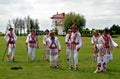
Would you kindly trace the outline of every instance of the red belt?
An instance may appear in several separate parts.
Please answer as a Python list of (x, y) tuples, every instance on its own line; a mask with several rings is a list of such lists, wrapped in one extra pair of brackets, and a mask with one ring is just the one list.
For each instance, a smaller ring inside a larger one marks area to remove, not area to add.
[(48, 47), (51, 49), (56, 49), (58, 47)]

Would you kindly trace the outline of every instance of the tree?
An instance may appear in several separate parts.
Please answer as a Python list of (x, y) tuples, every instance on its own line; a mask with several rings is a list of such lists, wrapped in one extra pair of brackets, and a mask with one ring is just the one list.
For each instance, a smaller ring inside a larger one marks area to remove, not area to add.
[[(24, 34), (25, 36), (26, 30), (27, 28), (27, 35), (29, 33), (30, 29), (36, 29), (37, 32), (39, 32), (39, 24), (37, 19), (33, 20), (35, 19), (30, 18), (30, 16), (26, 17), (28, 18), (24, 17), (23, 19), (21, 18), (16, 18), (12, 20), (12, 23), (15, 30), (15, 33), (18, 35), (23, 35)], [(9, 20), (8, 24), (10, 24), (6, 26), (12, 26), (10, 25), (11, 23)]]
[(37, 32), (39, 32), (39, 23), (37, 19), (33, 20), (35, 19), (30, 18), (30, 16), (28, 16), (28, 17), (23, 20), (25, 20), (25, 24), (27, 29), (27, 33), (29, 33), (30, 29), (36, 29)]
[(65, 31), (66, 31), (74, 24), (76, 24), (79, 29), (81, 30), (85, 27), (86, 21), (83, 15), (78, 14), (71, 12), (67, 14), (63, 20), (63, 23)]
[(120, 26), (119, 25), (115, 25), (115, 23), (110, 29), (111, 34), (120, 34)]

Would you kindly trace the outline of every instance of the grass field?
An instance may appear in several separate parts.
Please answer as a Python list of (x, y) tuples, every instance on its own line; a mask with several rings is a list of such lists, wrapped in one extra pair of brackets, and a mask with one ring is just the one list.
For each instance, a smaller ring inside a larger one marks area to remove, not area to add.
[[(42, 41), (42, 37), (44, 36), (40, 36), (39, 39), (39, 44), (40, 48), (36, 50), (36, 61), (34, 62), (28, 62), (26, 61), (27, 57), (27, 52), (25, 43), (26, 37), (18, 37), (18, 39), (16, 43), (17, 45), (15, 53), (16, 62), (7, 62), (7, 58), (6, 56), (4, 62), (1, 61), (3, 55), (6, 47), (6, 43), (2, 36), (1, 38), (0, 36), (0, 79), (120, 79), (120, 48), (116, 48), (115, 47), (114, 58), (112, 62), (108, 64), (108, 68), (106, 72), (95, 74), (93, 73), (96, 68), (96, 61), (93, 61), (92, 59), (93, 53), (91, 47), (92, 49), (91, 41), (90, 43), (90, 38), (86, 39), (83, 40), (83, 45), (80, 51), (79, 56), (79, 71), (69, 70), (69, 64), (67, 60), (66, 62), (65, 53), (65, 48), (64, 37), (60, 36), (62, 37), (59, 36), (60, 44), (61, 42), (62, 49), (59, 55), (59, 62), (60, 68), (58, 69), (51, 69), (49, 66), (49, 62), (45, 61), (44, 58), (44, 51)], [(24, 68), (20, 70), (10, 70), (11, 66), (21, 66)], [(114, 40), (120, 45), (120, 38), (115, 38)]]

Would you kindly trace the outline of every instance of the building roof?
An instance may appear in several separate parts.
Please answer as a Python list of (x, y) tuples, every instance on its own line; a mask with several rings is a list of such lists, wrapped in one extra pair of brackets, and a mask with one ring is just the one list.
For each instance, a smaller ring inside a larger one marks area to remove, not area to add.
[(64, 13), (60, 13), (60, 15), (57, 11), (57, 14), (54, 15), (50, 18), (52, 19), (56, 19), (54, 18), (58, 19), (62, 19), (67, 15)]

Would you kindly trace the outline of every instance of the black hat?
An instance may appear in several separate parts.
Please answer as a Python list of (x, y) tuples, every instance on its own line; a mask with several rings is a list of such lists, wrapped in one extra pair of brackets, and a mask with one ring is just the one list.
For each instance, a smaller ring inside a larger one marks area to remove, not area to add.
[(107, 27), (106, 29), (105, 27), (104, 32), (109, 33), (110, 31)]
[(35, 29), (31, 29), (30, 32), (35, 32)]
[(46, 28), (45, 32), (49, 32), (48, 28), (47, 30)]
[(11, 27), (10, 26), (9, 31), (14, 29)]

